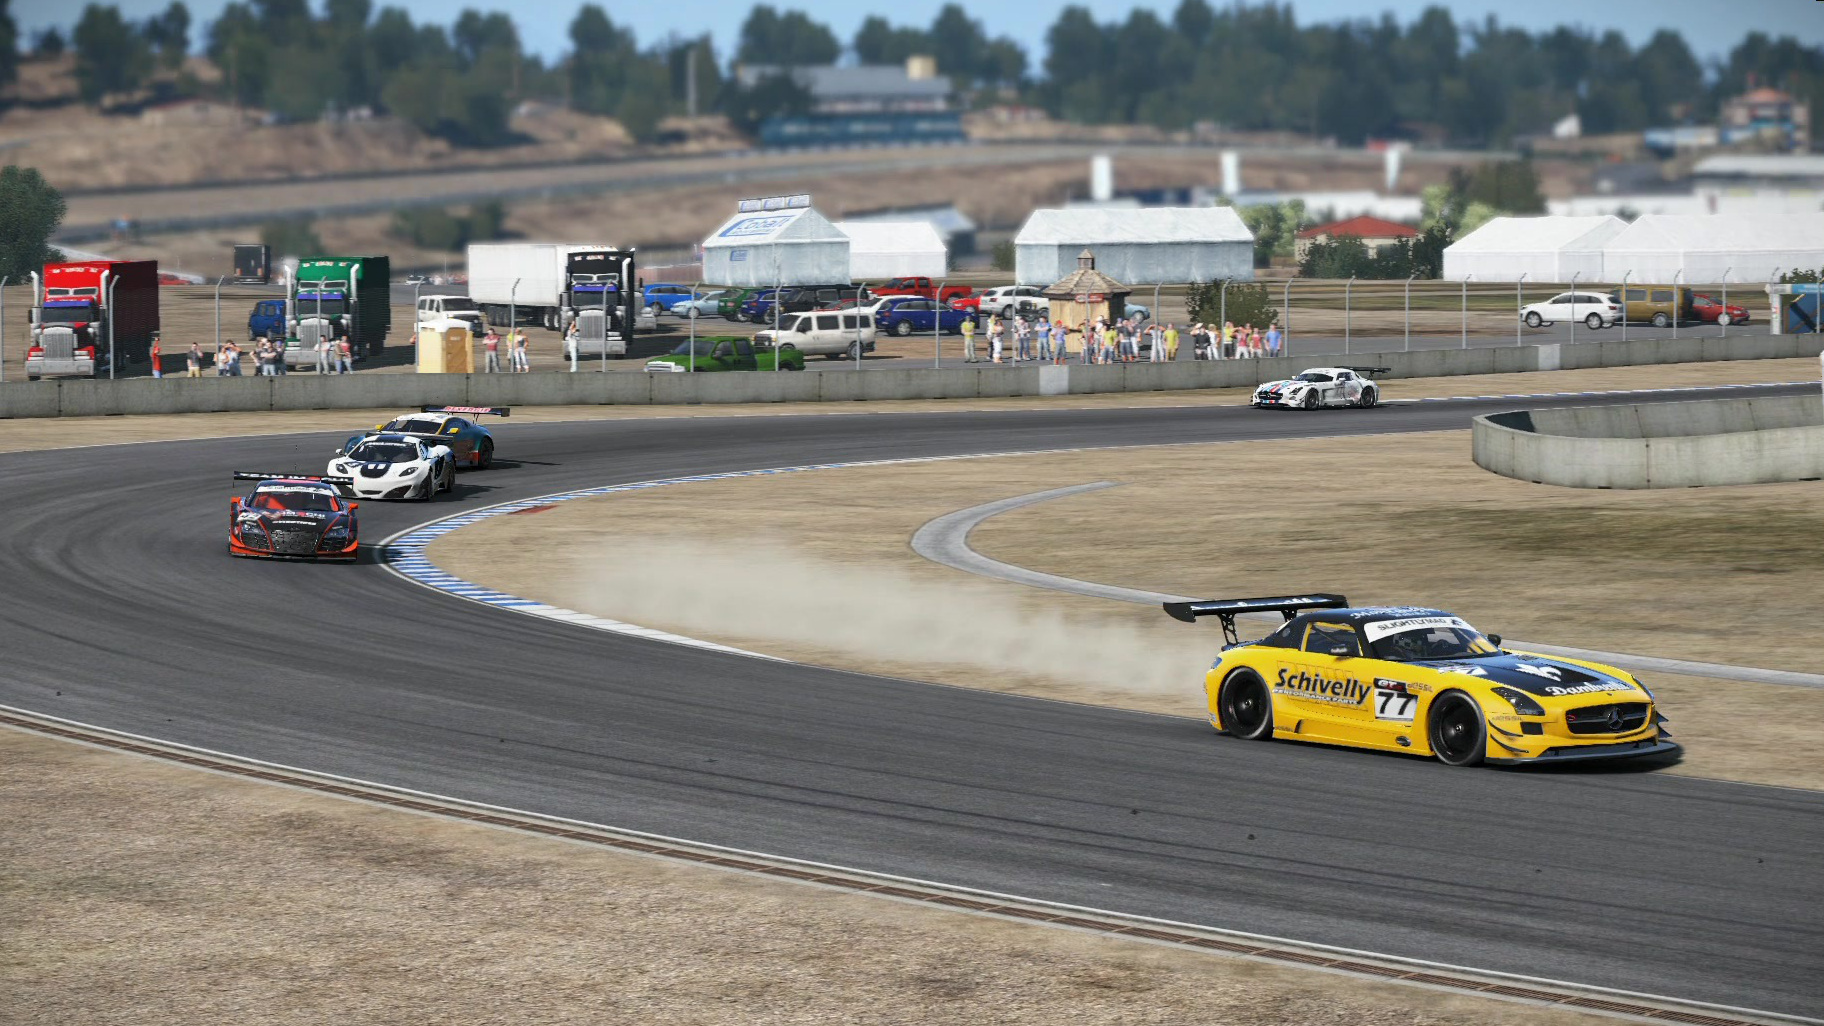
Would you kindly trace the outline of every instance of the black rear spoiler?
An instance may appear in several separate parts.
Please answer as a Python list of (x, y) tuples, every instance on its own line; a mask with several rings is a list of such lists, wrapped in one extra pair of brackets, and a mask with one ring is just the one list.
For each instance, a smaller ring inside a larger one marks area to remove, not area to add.
[(426, 405), (421, 407), (421, 413), (452, 413), (474, 415), (494, 415), (504, 417), (510, 416), (510, 408), (501, 407), (443, 406)]
[(1357, 373), (1371, 376), (1392, 373), (1392, 368), (1386, 367), (1349, 367), (1348, 369)]
[(1214, 615), (1220, 619), (1226, 640), (1232, 645), (1239, 641), (1234, 622), (1236, 616), (1248, 613), (1281, 612), (1288, 621), (1300, 611), (1309, 609), (1342, 608), (1349, 606), (1348, 600), (1340, 594), (1319, 593), (1295, 596), (1177, 602), (1164, 603), (1163, 607), (1166, 613), (1179, 621), (1192, 622), (1201, 617)]
[(269, 480), (294, 480), (322, 482), (336, 487), (339, 492), (345, 495), (351, 494), (354, 481), (353, 477), (316, 475), (300, 473), (235, 471), (232, 476), (234, 480), (264, 481)]

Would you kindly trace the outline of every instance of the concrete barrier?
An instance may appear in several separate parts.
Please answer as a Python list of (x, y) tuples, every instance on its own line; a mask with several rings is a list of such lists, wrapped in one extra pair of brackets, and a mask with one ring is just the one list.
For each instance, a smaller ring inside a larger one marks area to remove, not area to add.
[(854, 371), (834, 367), (817, 372), (654, 374), (641, 372), (438, 375), (424, 374), (289, 375), (282, 377), (128, 379), (119, 381), (67, 379), (0, 384), (0, 418), (312, 409), (403, 408), (436, 403), (507, 406), (813, 402), (1073, 395), (1136, 391), (1248, 388), (1318, 365), (1387, 367), (1384, 380), (1701, 361), (1785, 358), (1815, 355), (1818, 344), (1814, 336), (1739, 336), (1726, 339), (1630, 340), (1615, 338), (1579, 344), (1370, 353), (1325, 356), (1087, 366), (984, 366), (942, 369), (917, 367)]
[(1634, 489), (1728, 485), (1824, 479), (1824, 403), (1816, 395), (1522, 411), (1481, 416), (1472, 422), (1472, 455), (1477, 465), (1508, 478), (1569, 487)]

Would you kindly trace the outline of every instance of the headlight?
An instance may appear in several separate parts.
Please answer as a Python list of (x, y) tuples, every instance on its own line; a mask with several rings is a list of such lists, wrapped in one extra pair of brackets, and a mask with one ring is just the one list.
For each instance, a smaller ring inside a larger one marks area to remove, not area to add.
[(1508, 702), (1518, 714), (1529, 716), (1545, 716), (1545, 710), (1530, 696), (1516, 689), (1505, 686), (1497, 686), (1492, 689), (1493, 693), (1499, 696)]

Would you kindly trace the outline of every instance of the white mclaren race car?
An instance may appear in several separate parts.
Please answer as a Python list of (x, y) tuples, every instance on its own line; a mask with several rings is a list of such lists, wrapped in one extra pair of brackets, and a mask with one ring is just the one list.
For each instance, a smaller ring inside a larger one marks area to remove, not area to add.
[(1353, 367), (1349, 368), (1316, 368), (1308, 369), (1292, 378), (1265, 383), (1258, 387), (1251, 400), (1251, 405), (1257, 408), (1280, 407), (1311, 409), (1322, 407), (1374, 407), (1380, 400), (1380, 388), (1369, 375), (1390, 372), (1386, 367)]
[(366, 435), (351, 441), (333, 457), (328, 466), (328, 475), (350, 481), (347, 486), (355, 497), (373, 499), (413, 499), (427, 502), (441, 492), (450, 492), (454, 487), (456, 466), (453, 451), (446, 445), (426, 443), (409, 435), (383, 432)]

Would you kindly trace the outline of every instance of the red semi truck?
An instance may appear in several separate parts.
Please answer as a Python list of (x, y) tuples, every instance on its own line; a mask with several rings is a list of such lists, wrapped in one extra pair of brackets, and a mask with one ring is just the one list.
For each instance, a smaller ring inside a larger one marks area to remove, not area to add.
[(103, 261), (46, 264), (42, 277), (33, 274), (33, 304), (31, 312), (31, 343), (24, 366), (28, 380), (52, 376), (101, 376), (110, 370), (110, 357), (123, 363), (147, 361), (159, 328), (159, 275), (156, 261)]

